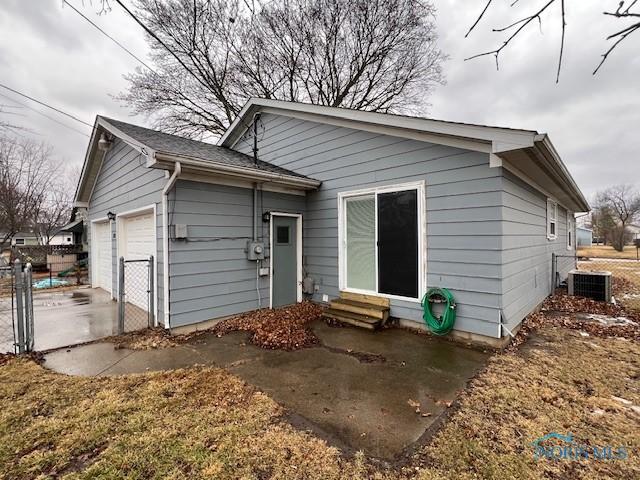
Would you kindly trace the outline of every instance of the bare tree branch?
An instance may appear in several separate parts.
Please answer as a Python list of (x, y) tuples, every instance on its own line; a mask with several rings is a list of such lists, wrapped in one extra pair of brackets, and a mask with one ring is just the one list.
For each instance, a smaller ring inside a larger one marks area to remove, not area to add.
[(437, 37), (434, 22), (435, 9), (428, 0), (276, 0), (263, 3), (241, 0), (136, 0), (136, 17), (157, 37), (149, 37), (155, 72), (139, 70), (127, 76), (130, 88), (118, 97), (139, 113), (155, 116), (155, 126), (170, 132), (195, 137), (221, 134), (233, 120), (248, 98), (259, 97), (377, 111), (405, 111), (410, 108), (426, 105), (426, 98), (435, 85), (443, 83), (442, 62), (446, 57), (436, 46)]
[(490, 6), (492, 2), (492, 0), (488, 0), (485, 6), (473, 24), (469, 29), (465, 35), (466, 39), (469, 35), (479, 23)]
[[(550, 0), (533, 14), (524, 16), (506, 26), (492, 29), (493, 32), (504, 32), (518, 27), (498, 48), (471, 56), (464, 60), (469, 60), (490, 55), (495, 56), (496, 68), (499, 69), (499, 54), (536, 18), (541, 26), (542, 22), (541, 14), (553, 4), (560, 2), (561, 30), (560, 49), (556, 74), (556, 84), (559, 80), (564, 56), (565, 39), (567, 23), (566, 18), (566, 0)], [(602, 55), (602, 59), (593, 72), (594, 76), (598, 72), (609, 56), (617, 47), (633, 33), (640, 30), (640, 21), (627, 26), (621, 30), (608, 36), (607, 40), (618, 38), (609, 49)], [(640, 18), (640, 12), (631, 10), (638, 4), (638, 0), (627, 2), (623, 0), (618, 2), (618, 8), (614, 11), (606, 11), (602, 14), (620, 19), (630, 19)], [(470, 28), (465, 37), (476, 27), (493, 2), (488, 1), (485, 7)], [(514, 0), (511, 4), (511, 8), (518, 4), (520, 0)]]

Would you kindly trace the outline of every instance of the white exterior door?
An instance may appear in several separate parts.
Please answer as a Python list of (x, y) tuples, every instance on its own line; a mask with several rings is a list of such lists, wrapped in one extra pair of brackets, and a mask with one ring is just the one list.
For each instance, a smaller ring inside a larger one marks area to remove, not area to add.
[(112, 292), (112, 250), (111, 225), (108, 221), (94, 224), (94, 238), (92, 242), (92, 246), (95, 250), (95, 254), (93, 255), (95, 272), (93, 275), (94, 281), (94, 286), (101, 288), (110, 293)]
[[(152, 211), (141, 214), (123, 218), (121, 232), (121, 254), (125, 260), (148, 260), (151, 255), (156, 256), (156, 236), (154, 215)], [(148, 290), (149, 286), (149, 278), (148, 261), (138, 263), (128, 263), (125, 268), (125, 295), (126, 301), (148, 312), (149, 304)]]

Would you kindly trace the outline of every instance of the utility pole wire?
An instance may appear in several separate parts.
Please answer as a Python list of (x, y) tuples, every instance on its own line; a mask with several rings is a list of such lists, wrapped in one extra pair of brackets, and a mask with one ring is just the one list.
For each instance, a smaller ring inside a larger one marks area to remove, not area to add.
[(185, 70), (203, 86), (206, 90), (210, 90), (210, 86), (209, 86), (198, 77), (179, 57), (172, 49), (167, 46), (165, 42), (161, 39), (148, 27), (125, 5), (123, 3), (121, 0), (115, 0), (116, 3), (121, 6), (130, 17), (135, 21), (151, 36), (167, 50), (182, 66)]
[(80, 11), (66, 0), (63, 0), (63, 4), (67, 5), (75, 12), (100, 32), (141, 64), (148, 69), (153, 72), (153, 69), (150, 67), (142, 60), (123, 45), (119, 41), (109, 34), (87, 17)]
[[(19, 101), (9, 97), (9, 96), (0, 93), (0, 97), (2, 97), (21, 106), (41, 115), (46, 118), (67, 128), (87, 137), (91, 137), (89, 135), (66, 124), (54, 118), (49, 116), (30, 106), (25, 103)], [(1, 112), (4, 113), (9, 113), (7, 112)]]
[(42, 101), (36, 99), (32, 97), (0, 83), (0, 87), (1, 87), (23, 97), (57, 112), (70, 118), (89, 127), (93, 128), (93, 125), (86, 122), (58, 108), (52, 106)]

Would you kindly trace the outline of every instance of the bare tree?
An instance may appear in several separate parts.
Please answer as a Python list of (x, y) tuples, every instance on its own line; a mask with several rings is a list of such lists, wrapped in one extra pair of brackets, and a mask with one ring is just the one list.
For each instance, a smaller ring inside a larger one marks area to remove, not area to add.
[[(487, 56), (495, 56), (496, 68), (499, 68), (499, 55), (519, 34), (532, 25), (542, 24), (542, 15), (556, 5), (559, 18), (558, 24), (561, 29), (561, 36), (556, 78), (557, 83), (559, 80), (563, 57), (565, 41), (567, 4), (567, 0), (546, 0), (543, 4), (535, 7), (510, 24), (492, 29), (493, 32), (508, 33), (506, 38), (499, 47), (491, 50), (474, 55), (466, 60)], [(616, 18), (622, 22), (627, 21), (631, 22), (607, 36), (607, 40), (612, 42), (611, 46), (601, 56), (601, 60), (592, 72), (595, 76), (609, 56), (620, 44), (636, 31), (640, 30), (640, 2), (636, 0), (613, 1), (617, 6), (616, 10), (608, 10), (603, 12), (603, 16)], [(484, 7), (470, 28), (465, 37), (469, 36), (492, 6), (493, 0), (487, 0)], [(511, 2), (511, 7), (527, 9), (530, 5), (523, 6), (518, 0)]]
[(155, 71), (140, 69), (128, 76), (130, 88), (119, 97), (138, 113), (155, 115), (157, 127), (169, 132), (190, 136), (219, 135), (228, 127), (248, 98), (259, 97), (384, 112), (403, 112), (425, 107), (429, 93), (436, 84), (443, 83), (442, 63), (446, 56), (436, 47), (435, 10), (428, 0), (276, 0), (264, 3), (217, 0), (136, 0), (136, 17), (148, 31)]
[(0, 135), (0, 245), (4, 243), (18, 232), (34, 228), (38, 217), (44, 209), (51, 194), (51, 190), (57, 178), (57, 174), (60, 170), (60, 165), (53, 160), (51, 147), (43, 143), (37, 143), (29, 139), (17, 139)]
[(67, 224), (71, 215), (72, 203), (72, 194), (74, 190), (74, 185), (72, 185), (69, 177), (62, 175), (58, 181), (54, 181), (50, 186), (46, 196), (39, 209), (34, 216), (35, 229), (41, 242), (47, 246), (53, 237), (57, 234), (61, 227)]
[[(627, 226), (640, 216), (640, 193), (630, 185), (616, 185), (608, 188), (598, 193), (597, 198), (597, 206), (603, 221), (610, 227), (605, 233), (609, 234), (613, 247), (620, 252), (624, 249)], [(607, 216), (611, 219), (606, 220)]]

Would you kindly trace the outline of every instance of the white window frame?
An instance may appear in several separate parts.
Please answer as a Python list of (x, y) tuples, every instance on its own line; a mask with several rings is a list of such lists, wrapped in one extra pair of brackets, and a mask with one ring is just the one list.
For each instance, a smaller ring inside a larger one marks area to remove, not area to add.
[[(420, 302), (426, 290), (427, 260), (426, 219), (426, 181), (406, 183), (382, 186), (338, 193), (338, 244), (339, 286), (341, 291), (371, 295), (385, 298), (401, 300), (411, 302)], [(378, 235), (378, 225), (377, 210), (378, 194), (404, 191), (417, 190), (418, 212), (418, 297), (414, 298), (378, 292), (378, 246), (376, 240), (375, 253), (376, 290), (374, 291), (347, 287), (346, 277), (347, 269), (346, 229), (346, 200), (350, 198), (369, 195), (373, 195), (375, 200), (375, 239)]]
[(574, 250), (576, 242), (575, 221), (572, 214), (569, 212), (567, 212), (567, 250), (571, 251)]
[[(556, 201), (552, 199), (547, 199), (546, 225), (547, 232), (547, 236), (548, 240), (553, 240), (557, 239), (558, 231), (558, 205)], [(555, 226), (554, 229), (554, 233), (551, 233), (551, 226), (552, 222)]]

